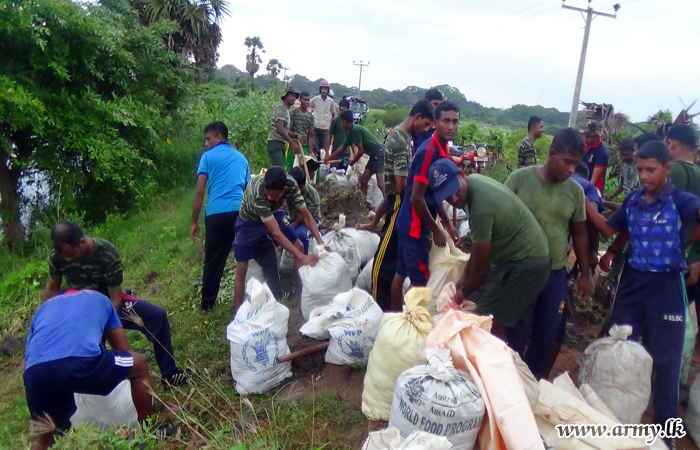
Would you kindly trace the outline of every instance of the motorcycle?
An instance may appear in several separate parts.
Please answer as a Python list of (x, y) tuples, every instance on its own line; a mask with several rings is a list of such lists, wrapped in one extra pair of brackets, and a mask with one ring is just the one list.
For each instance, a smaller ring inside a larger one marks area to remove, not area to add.
[(489, 159), (487, 150), (485, 144), (470, 144), (466, 149), (460, 146), (452, 145), (449, 146), (450, 152), (450, 157), (455, 164), (463, 169), (468, 174), (476, 173), (482, 175), (486, 175), (486, 163)]

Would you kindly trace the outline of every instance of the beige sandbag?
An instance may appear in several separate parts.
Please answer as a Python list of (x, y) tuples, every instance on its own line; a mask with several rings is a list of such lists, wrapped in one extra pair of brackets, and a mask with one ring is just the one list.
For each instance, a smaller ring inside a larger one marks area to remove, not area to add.
[(523, 362), (518, 353), (509, 348), (512, 358), (519, 375), (530, 405), (533, 410), (536, 405), (539, 397), (539, 384), (536, 378), (532, 373), (526, 363)]
[[(429, 256), (429, 264), (430, 276), (427, 285), (432, 290), (435, 300), (445, 285), (451, 282), (456, 284), (462, 276), (470, 257), (470, 255), (464, 253), (455, 246), (452, 239), (440, 225), (440, 229), (446, 238), (447, 244), (445, 247), (439, 247), (433, 244)], [(434, 300), (427, 308), (432, 315), (438, 314), (437, 304)]]
[(404, 299), (405, 303), (403, 313), (384, 313), (368, 363), (362, 398), (362, 412), (371, 420), (389, 420), (390, 412), (396, 382), (400, 374), (407, 369), (426, 362), (425, 351), (425, 343), (428, 335), (434, 326), (432, 317), (425, 308), (432, 299), (430, 288), (413, 288), (406, 295)]
[[(466, 301), (461, 305), (454, 304), (454, 300), (456, 293), (456, 288), (455, 283), (449, 281), (442, 289), (435, 301), (437, 308), (437, 313), (433, 318), (436, 325), (451, 310), (467, 313), (471, 313), (475, 311), (477, 306), (474, 302)], [(492, 321), (483, 316), (488, 323), (488, 328), (483, 328), (490, 331)]]
[(579, 391), (583, 397), (586, 403), (594, 409), (607, 417), (612, 420), (619, 423), (619, 419), (612, 413), (605, 403), (595, 392), (588, 384), (584, 384), (580, 386)]
[(479, 446), (481, 450), (494, 450), (511, 449), (516, 450), (544, 449), (529, 401), (507, 345), (499, 339), (480, 327), (486, 324), (481, 317), (452, 310), (443, 318), (429, 335), (427, 345), (436, 348), (443, 346), (449, 349), (456, 368), (470, 373), (486, 404), (487, 415), (479, 432)]
[(563, 390), (573, 397), (581, 401), (582, 402), (586, 403), (585, 399), (583, 396), (575, 386), (568, 373), (569, 372), (564, 372), (553, 380), (553, 385)]

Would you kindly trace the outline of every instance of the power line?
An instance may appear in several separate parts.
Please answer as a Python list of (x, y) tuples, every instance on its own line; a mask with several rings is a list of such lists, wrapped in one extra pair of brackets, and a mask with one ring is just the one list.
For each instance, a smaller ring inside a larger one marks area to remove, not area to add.
[(358, 96), (360, 95), (361, 87), (362, 70), (364, 66), (369, 66), (370, 64), (370, 62), (364, 64), (362, 60), (360, 60), (359, 63), (355, 63), (355, 61), (353, 61), (353, 65), (361, 67), (360, 68), (359, 80), (358, 85)]

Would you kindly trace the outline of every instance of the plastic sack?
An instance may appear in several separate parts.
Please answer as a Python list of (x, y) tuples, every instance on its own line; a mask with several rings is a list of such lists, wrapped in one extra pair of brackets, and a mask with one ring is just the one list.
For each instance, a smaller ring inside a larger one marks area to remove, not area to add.
[(290, 353), (286, 340), (289, 315), (289, 309), (275, 300), (268, 287), (255, 279), (251, 279), (246, 285), (247, 298), (239, 308), (233, 320), (227, 327), (227, 337), (230, 343), (232, 377), (236, 383), (236, 391), (242, 395), (265, 392), (292, 375), (290, 362), (277, 364), (277, 358)]
[(290, 252), (289, 253), (286, 249), (282, 249), (281, 255), (279, 261), (279, 271), (287, 274), (295, 272), (294, 257)]
[(367, 189), (367, 194), (366, 201), (370, 204), (372, 209), (376, 211), (379, 206), (384, 200), (384, 195), (379, 187), (377, 182), (376, 175), (372, 175), (372, 176), (368, 182)]
[(448, 450), (452, 449), (452, 443), (444, 437), (434, 435), (424, 432), (414, 432), (402, 442), (399, 431), (395, 428), (390, 427), (382, 430), (370, 432), (361, 450)]
[(249, 262), (245, 280), (246, 286), (250, 279), (256, 279), (261, 283), (265, 283), (266, 279), (265, 280), (264, 274), (262, 268), (255, 260), (251, 259)]
[(362, 261), (358, 251), (355, 239), (343, 229), (345, 226), (345, 215), (339, 214), (339, 220), (332, 226), (332, 230), (322, 237), (325, 244), (334, 252), (338, 253), (345, 261), (349, 269), (345, 274), (349, 273), (352, 282), (356, 281)]
[(376, 252), (380, 242), (380, 238), (378, 234), (363, 230), (359, 230), (352, 228), (345, 228), (341, 230), (342, 233), (351, 237), (355, 241), (357, 252), (359, 256), (361, 266), (363, 266), (373, 259), (374, 255)]
[(460, 238), (464, 238), (465, 237), (470, 233), (470, 224), (468, 220), (463, 221), (459, 223), (458, 231)]
[(372, 275), (374, 259), (373, 257), (365, 266), (360, 273), (355, 284), (355, 288), (361, 289), (368, 293), (372, 293)]
[(687, 412), (684, 422), (685, 428), (692, 439), (697, 445), (700, 445), (700, 376), (697, 376), (692, 384), (689, 392), (689, 396)]
[(429, 288), (413, 288), (405, 295), (403, 313), (385, 313), (378, 332), (373, 350), (370, 355), (366, 374), (364, 380), (364, 388), (362, 398), (362, 412), (369, 418), (373, 420), (388, 420), (390, 413), (393, 394), (397, 379), (406, 369), (426, 362), (425, 353), (425, 343), (428, 335), (434, 326), (433, 319), (425, 308), (431, 300), (431, 293)]
[(485, 412), (485, 404), (469, 373), (455, 369), (447, 349), (426, 348), (427, 364), (411, 368), (402, 373), (396, 383), (389, 422), (389, 426), (397, 428), (403, 438), (408, 437), (413, 431), (424, 431), (447, 438), (452, 443), (455, 450), (473, 450)]
[[(431, 305), (436, 305), (437, 313), (434, 317), (434, 320), (436, 325), (451, 311), (458, 311), (464, 313), (472, 313), (476, 310), (477, 306), (474, 302), (466, 301), (460, 306), (453, 302), (456, 295), (456, 285), (452, 282), (445, 284), (436, 299)], [(491, 321), (489, 320), (488, 328), (490, 329)]]
[[(433, 244), (429, 256), (429, 263), (430, 277), (426, 286), (432, 290), (435, 299), (447, 283), (458, 283), (463, 274), (470, 257), (470, 256), (457, 249), (453, 241), (441, 226), (441, 230), (446, 237), (447, 245), (441, 248)], [(438, 313), (436, 302), (431, 302), (427, 309), (433, 315)]]
[(75, 426), (85, 422), (96, 427), (103, 432), (109, 429), (115, 429), (124, 426), (131, 428), (136, 426), (138, 423), (137, 411), (133, 402), (131, 392), (131, 385), (129, 380), (124, 380), (115, 387), (112, 392), (105, 396), (85, 394), (74, 394), (74, 398), (77, 409), (71, 419), (71, 423)]
[(504, 342), (489, 333), (492, 316), (483, 317), (451, 310), (436, 326), (428, 337), (427, 346), (435, 348), (445, 347), (449, 349), (455, 367), (470, 373), (486, 405), (487, 415), (479, 432), (479, 444), (481, 450), (500, 450), (505, 449), (532, 450), (544, 448), (530, 404), (518, 371), (508, 348)]
[(338, 253), (325, 251), (323, 247), (318, 246), (315, 251), (319, 257), (318, 263), (314, 266), (305, 265), (299, 268), (299, 275), (302, 282), (301, 309), (304, 319), (308, 321), (313, 309), (329, 305), (335, 296), (352, 289), (352, 281), (348, 275), (348, 267), (342, 256)]
[(329, 174), (325, 177), (325, 181), (335, 184), (339, 186), (348, 186), (348, 179), (343, 169), (331, 168)]
[(366, 364), (375, 343), (375, 339), (383, 316), (383, 312), (370, 295), (359, 289), (352, 289), (351, 291), (337, 295), (333, 300), (332, 306), (337, 306), (339, 311), (333, 316), (333, 320), (327, 329), (330, 336), (330, 343), (325, 356), (325, 362), (339, 365), (360, 364)]
[(626, 340), (632, 333), (632, 327), (627, 325), (613, 325), (610, 330), (610, 337), (599, 339), (590, 344), (582, 354), (578, 377), (578, 382), (587, 384), (603, 399), (614, 414), (622, 423), (631, 424), (639, 423), (642, 416), (648, 405), (651, 391), (652, 358), (640, 343)]

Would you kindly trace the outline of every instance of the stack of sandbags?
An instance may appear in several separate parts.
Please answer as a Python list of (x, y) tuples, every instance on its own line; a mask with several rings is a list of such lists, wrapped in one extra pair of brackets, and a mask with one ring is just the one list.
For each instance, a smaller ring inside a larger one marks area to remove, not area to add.
[(404, 312), (398, 313), (385, 313), (371, 353), (369, 359), (367, 372), (364, 381), (364, 387), (362, 399), (362, 411), (369, 418), (373, 420), (389, 420), (393, 394), (398, 377), (407, 369), (426, 362), (425, 351), (425, 343), (428, 335), (434, 326), (433, 319), (425, 308), (431, 300), (431, 293), (429, 288), (413, 288), (405, 296)]
[(290, 354), (286, 339), (289, 316), (289, 309), (276, 301), (267, 286), (252, 278), (246, 285), (247, 298), (237, 311), (233, 321), (227, 326), (227, 337), (230, 343), (232, 376), (236, 384), (236, 391), (242, 395), (265, 392), (291, 376), (291, 362), (277, 364), (277, 357)]

